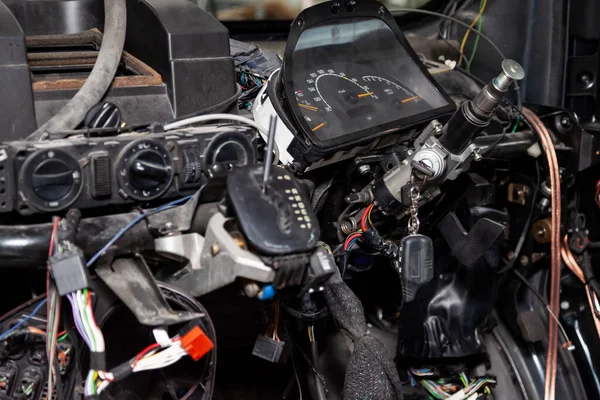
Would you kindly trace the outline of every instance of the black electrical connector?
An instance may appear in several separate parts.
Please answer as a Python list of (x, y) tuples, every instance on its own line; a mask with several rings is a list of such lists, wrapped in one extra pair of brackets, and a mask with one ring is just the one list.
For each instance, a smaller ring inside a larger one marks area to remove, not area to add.
[(259, 335), (255, 343), (252, 353), (255, 356), (263, 359), (270, 362), (274, 363), (278, 363), (281, 357), (285, 343), (281, 341), (277, 341), (263, 335)]
[(378, 231), (374, 228), (371, 228), (365, 232), (361, 235), (362, 244), (365, 248), (373, 250), (379, 252), (384, 257), (391, 260), (396, 260), (399, 255), (399, 249), (397, 245), (389, 241), (385, 241)]
[(87, 269), (83, 254), (80, 249), (73, 249), (57, 254), (49, 259), (49, 265), (52, 276), (56, 283), (58, 291), (61, 296), (89, 287), (89, 283)]

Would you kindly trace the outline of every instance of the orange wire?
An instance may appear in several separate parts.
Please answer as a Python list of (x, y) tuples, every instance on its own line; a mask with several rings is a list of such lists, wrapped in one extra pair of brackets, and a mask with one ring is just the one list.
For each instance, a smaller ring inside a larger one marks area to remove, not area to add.
[[(459, 66), (462, 62), (464, 54), (464, 49), (468, 38), (472, 30), (468, 29), (465, 34), (462, 41), (460, 48), (460, 55), (459, 59), (458, 64)], [(482, 4), (478, 14), (477, 15), (470, 25), (471, 28), (475, 28), (474, 27), (477, 23), (481, 17), (487, 5), (487, 0), (483, 0), (483, 4)]]

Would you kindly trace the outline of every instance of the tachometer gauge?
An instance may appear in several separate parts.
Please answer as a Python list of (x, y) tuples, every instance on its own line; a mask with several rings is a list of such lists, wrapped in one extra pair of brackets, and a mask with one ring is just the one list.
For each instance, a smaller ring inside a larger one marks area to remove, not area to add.
[(303, 11), (292, 24), (286, 45), (282, 70), (274, 74), (253, 105), (253, 113), (256, 120), (268, 127), (271, 114), (276, 114), (279, 120), (275, 141), (282, 161), (298, 171), (325, 165), (348, 157), (378, 145), (378, 138), (391, 133), (406, 132), (409, 138), (411, 128), (455, 111), (455, 105), (430, 75), (399, 29), (392, 15), (378, 1), (363, 0), (342, 5), (337, 2), (320, 3)]
[(388, 112), (394, 112), (399, 117), (407, 116), (415, 114), (419, 112), (426, 111), (432, 107), (420, 97), (417, 93), (406, 86), (393, 80), (378, 76), (367, 75), (362, 77), (360, 81), (366, 89), (380, 100), (380, 108), (384, 109)]

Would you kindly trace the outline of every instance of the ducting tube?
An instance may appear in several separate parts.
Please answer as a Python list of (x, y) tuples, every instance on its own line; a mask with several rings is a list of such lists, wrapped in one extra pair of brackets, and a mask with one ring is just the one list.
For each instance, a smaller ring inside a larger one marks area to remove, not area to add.
[(126, 9), (126, 0), (104, 0), (105, 14), (105, 21), (103, 39), (96, 62), (89, 76), (81, 88), (76, 94), (58, 113), (29, 136), (26, 140), (40, 140), (44, 138), (46, 132), (58, 132), (75, 129), (83, 120), (89, 110), (101, 100), (109, 88), (115, 75), (120, 62), (125, 40), (127, 16)]
[[(0, 270), (4, 268), (28, 268), (38, 266), (45, 266), (48, 258), (48, 249), (52, 227), (51, 223), (32, 225), (0, 225)], [(98, 251), (124, 227), (138, 217), (138, 212), (83, 219), (80, 221), (77, 233), (75, 237), (75, 244), (84, 251), (87, 260)], [(154, 239), (146, 223), (141, 222), (135, 225), (122, 236), (117, 243), (119, 250), (119, 254), (130, 254), (154, 249)]]

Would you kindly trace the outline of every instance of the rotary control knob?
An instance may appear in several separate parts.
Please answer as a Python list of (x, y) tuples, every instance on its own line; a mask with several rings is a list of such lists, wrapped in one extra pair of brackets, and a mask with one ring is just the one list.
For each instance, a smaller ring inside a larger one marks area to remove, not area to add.
[(124, 149), (120, 157), (117, 165), (118, 173), (117, 173), (121, 188), (120, 194), (124, 197), (142, 201), (147, 200), (151, 200), (161, 196), (169, 187), (173, 178), (173, 162), (170, 154), (166, 148), (161, 144), (151, 140), (141, 140), (131, 144)]
[(66, 152), (57, 149), (37, 151), (26, 160), (20, 172), (20, 190), (26, 202), (38, 209), (44, 211), (54, 211), (70, 206), (78, 197), (82, 188), (82, 173), (78, 162)]
[(182, 179), (182, 183), (185, 185), (191, 185), (200, 183), (202, 176), (202, 171), (201, 154), (199, 149), (196, 145), (192, 147), (184, 148), (181, 152), (181, 157), (184, 166), (183, 170)]

